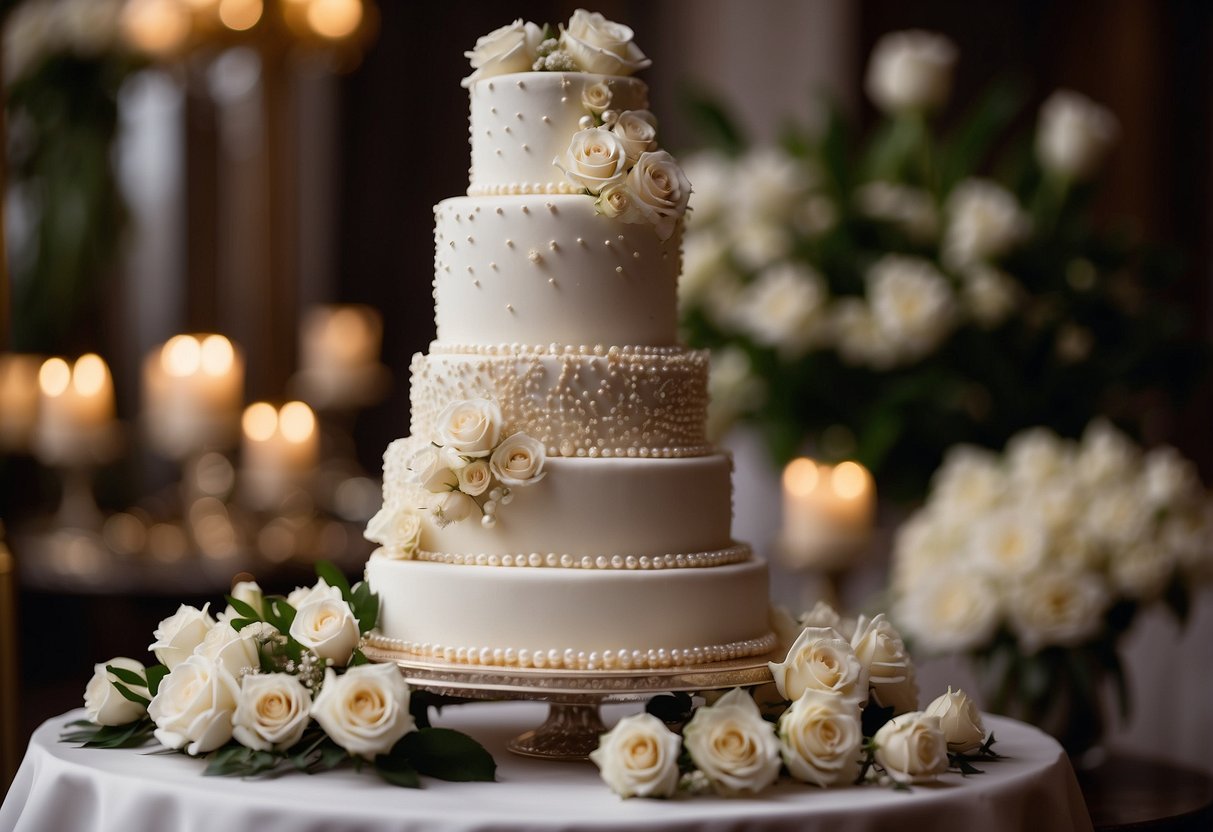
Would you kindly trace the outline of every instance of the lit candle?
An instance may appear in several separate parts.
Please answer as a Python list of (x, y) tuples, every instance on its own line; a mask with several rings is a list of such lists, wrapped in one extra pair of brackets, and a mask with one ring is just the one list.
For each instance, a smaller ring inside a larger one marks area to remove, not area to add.
[(318, 452), (318, 434), (315, 415), (304, 402), (293, 401), (277, 409), (267, 402), (257, 402), (245, 409), (242, 419), (242, 471), (245, 496), (254, 507), (269, 509), (284, 498), (292, 487), (302, 484), (315, 466)]
[(106, 363), (97, 354), (85, 354), (72, 365), (61, 358), (51, 358), (43, 363), (38, 374), (39, 395), (34, 447), (38, 456), (47, 463), (71, 465), (102, 461), (108, 458), (112, 450), (114, 423), (114, 401), (112, 380)]
[(827, 570), (842, 568), (867, 545), (872, 528), (875, 504), (874, 483), (867, 469), (855, 462), (843, 462), (836, 466), (823, 465), (806, 458), (798, 458), (789, 464), (783, 474), (784, 515), (780, 543), (782, 553), (790, 565)]
[(377, 311), (365, 305), (322, 305), (313, 307), (305, 314), (300, 331), (300, 371), (295, 380), (301, 395), (318, 408), (341, 408), (368, 404), (381, 394), (386, 383), (386, 370), (379, 362), (382, 334), (382, 319)]
[(0, 353), (0, 450), (11, 452), (28, 450), (32, 443), (37, 419), (39, 392), (38, 376), (41, 359), (33, 355), (9, 353)]
[(210, 449), (233, 447), (237, 436), (245, 365), (239, 350), (224, 336), (215, 334), (176, 335), (149, 354), (144, 362), (143, 371), (146, 428), (150, 442), (157, 451), (170, 458), (179, 459)]

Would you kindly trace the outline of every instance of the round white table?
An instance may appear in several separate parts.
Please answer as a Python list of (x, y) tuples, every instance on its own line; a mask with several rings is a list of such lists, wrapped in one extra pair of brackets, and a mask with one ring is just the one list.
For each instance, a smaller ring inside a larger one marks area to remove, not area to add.
[[(728, 799), (711, 796), (665, 800), (618, 799), (604, 786), (593, 764), (552, 762), (518, 757), (505, 749), (508, 738), (542, 721), (546, 705), (513, 701), (448, 707), (433, 722), (467, 732), (485, 744), (498, 762), (498, 783), (449, 783), (427, 779), (420, 791), (387, 786), (372, 773), (342, 770), (309, 777), (293, 772), (274, 779), (247, 780), (202, 776), (203, 763), (180, 755), (149, 755), (156, 746), (133, 750), (83, 749), (57, 740), (66, 723), (83, 715), (77, 711), (48, 721), (38, 729), (0, 811), (0, 830), (120, 830), (124, 832), (307, 832), (403, 830), (637, 830), (835, 830), (839, 832), (873, 832), (877, 830), (980, 829), (984, 832), (1090, 830), (1091, 823), (1068, 759), (1053, 740), (1028, 725), (997, 717), (986, 718), (1005, 759), (981, 764), (986, 773), (965, 778), (949, 772), (938, 784), (900, 792), (874, 786), (824, 790), (784, 780), (758, 797)], [(608, 725), (635, 705), (604, 708)]]

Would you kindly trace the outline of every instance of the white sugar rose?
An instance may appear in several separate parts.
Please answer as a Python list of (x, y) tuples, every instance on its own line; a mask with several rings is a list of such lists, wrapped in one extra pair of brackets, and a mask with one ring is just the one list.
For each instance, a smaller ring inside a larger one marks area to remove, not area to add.
[(875, 760), (895, 782), (905, 784), (929, 782), (948, 770), (949, 764), (946, 739), (938, 716), (928, 716), (920, 712), (912, 712), (893, 718), (878, 730), (873, 739), (876, 746)]
[(782, 758), (792, 776), (799, 780), (825, 787), (850, 784), (858, 774), (858, 762), (862, 747), (863, 735), (858, 706), (832, 694), (807, 690), (779, 717), (778, 728)]
[(932, 111), (945, 104), (950, 94), (953, 68), (957, 54), (955, 46), (944, 36), (923, 31), (914, 30), (887, 34), (880, 39), (873, 50), (868, 66), (865, 82), (865, 88), (870, 98), (881, 110), (891, 114), (918, 111)]
[(477, 459), (465, 466), (457, 472), (459, 489), (469, 496), (478, 496), (488, 489), (491, 482), (492, 472), (488, 464), (483, 459)]
[[(126, 725), (139, 719), (146, 711), (146, 705), (126, 699), (112, 684), (119, 679), (106, 669), (108, 665), (145, 676), (146, 667), (136, 660), (124, 657), (116, 657), (104, 663), (94, 665), (94, 674), (86, 686), (84, 697), (86, 716), (89, 721), (99, 725), (112, 726)], [(150, 696), (147, 687), (123, 684), (132, 692), (146, 698)]]
[(893, 707), (895, 715), (918, 709), (918, 689), (914, 667), (900, 634), (881, 612), (870, 620), (861, 615), (851, 642), (856, 655), (867, 670), (871, 695), (881, 707)]
[(530, 70), (538, 53), (538, 47), (542, 40), (542, 29), (535, 24), (518, 19), (512, 23), (501, 27), (488, 34), (478, 38), (473, 50), (464, 53), (475, 72), (461, 81), (461, 85), (466, 88), (481, 79), (503, 74)]
[(421, 514), (410, 508), (396, 508), (384, 505), (368, 523), (363, 536), (368, 540), (379, 544), (388, 558), (407, 559), (414, 555), (419, 545), (421, 529)]
[(582, 71), (607, 75), (627, 76), (650, 66), (651, 62), (633, 42), (634, 33), (630, 27), (607, 20), (601, 13), (591, 13), (579, 8), (573, 14), (568, 24), (561, 29), (560, 47), (569, 53)]
[(161, 621), (153, 633), (155, 640), (148, 648), (160, 662), (171, 670), (186, 659), (203, 640), (208, 632), (215, 624), (214, 620), (209, 616), (209, 603), (200, 610), (184, 604), (180, 605), (176, 613)]
[(613, 96), (611, 88), (606, 82), (601, 81), (587, 86), (582, 90), (582, 103), (584, 107), (594, 113), (599, 114), (610, 107)]
[(656, 135), (657, 122), (655, 117), (649, 110), (628, 110), (621, 113), (610, 129), (623, 142), (628, 162), (633, 164), (643, 152), (655, 150), (657, 146)]
[(1082, 95), (1068, 90), (1059, 90), (1051, 95), (1042, 106), (1036, 137), (1036, 155), (1044, 169), (1068, 180), (1084, 180), (1090, 178), (1097, 170), (1120, 132), (1117, 121), (1110, 111)]
[(340, 667), (348, 663), (360, 639), (359, 625), (349, 606), (339, 595), (335, 597), (329, 596), (312, 598), (299, 609), (289, 629), (290, 636), (323, 659), (330, 659)]
[(284, 673), (250, 675), (243, 680), (236, 709), (233, 716), (233, 736), (242, 746), (261, 751), (285, 751), (299, 742), (310, 719), (311, 696), (296, 676)]
[(226, 668), (203, 655), (193, 654), (178, 664), (162, 681), (148, 708), (148, 713), (157, 727), (153, 734), (161, 744), (171, 749), (184, 749), (190, 755), (204, 754), (225, 744), (232, 737), (232, 716), (236, 708), (240, 689), (238, 681)]
[(458, 480), (456, 472), (448, 465), (448, 461), (439, 450), (430, 445), (419, 450), (409, 458), (406, 464), (409, 480), (432, 493), (441, 493), (457, 486)]
[(595, 203), (596, 211), (606, 217), (616, 218), (625, 223), (640, 223), (645, 221), (645, 216), (636, 204), (634, 197), (628, 188), (625, 182), (619, 181), (605, 186), (600, 193)]
[(272, 626), (263, 622), (257, 622), (238, 631), (226, 624), (221, 624), (211, 629), (195, 652), (222, 666), (238, 680), (249, 670), (256, 672), (260, 667), (259, 639), (277, 632)]
[(598, 766), (602, 779), (620, 797), (669, 797), (675, 792), (679, 780), (678, 757), (682, 746), (679, 737), (668, 729), (657, 717), (647, 713), (626, 716), (608, 732), (601, 736), (598, 747), (588, 756)]
[(478, 509), (477, 503), (469, 496), (461, 491), (455, 490), (436, 496), (431, 507), (434, 520), (439, 526), (444, 528), (452, 523), (460, 522), (472, 516)]
[(745, 792), (756, 793), (767, 787), (777, 779), (780, 767), (780, 745), (771, 725), (763, 719), (758, 707), (745, 690), (737, 688), (722, 696), (714, 705), (700, 707), (683, 729), (684, 744), (692, 760), (719, 794), (734, 795)]
[(818, 600), (812, 609), (802, 615), (799, 620), (801, 627), (831, 628), (845, 637), (845, 632), (842, 620), (838, 612), (826, 601)]
[(450, 402), (438, 417), (437, 443), (454, 449), (461, 454), (473, 457), (486, 456), (497, 443), (501, 433), (502, 415), (497, 403), (481, 398)]
[(769, 663), (776, 685), (785, 699), (796, 701), (806, 690), (814, 690), (835, 694), (854, 704), (865, 702), (868, 692), (868, 682), (866, 670), (849, 643), (831, 628), (808, 627), (804, 629), (791, 647), (783, 663)]
[(520, 487), (532, 485), (544, 478), (545, 450), (541, 442), (523, 433), (516, 433), (506, 439), (494, 450), (489, 463), (492, 472), (502, 484), (512, 487)]
[(962, 690), (953, 691), (950, 686), (946, 693), (934, 700), (924, 711), (926, 715), (938, 718), (949, 750), (954, 753), (969, 753), (980, 749), (986, 738), (986, 732), (976, 703)]
[(692, 187), (676, 160), (667, 151), (650, 151), (641, 154), (627, 176), (628, 189), (635, 195), (636, 204), (649, 221), (653, 223), (660, 239), (665, 240), (672, 236), (677, 222), (685, 213)]
[(417, 728), (409, 710), (409, 690), (398, 668), (392, 664), (367, 664), (352, 668), (340, 677), (328, 670), (323, 686), (312, 705), (312, 715), (329, 737), (350, 754), (370, 760), (377, 755), (388, 753), (401, 737)]
[(577, 131), (573, 136), (565, 155), (563, 170), (567, 179), (576, 186), (583, 187), (593, 194), (598, 194), (609, 185), (622, 179), (626, 170), (627, 152), (622, 140), (609, 130), (601, 128), (591, 128)]

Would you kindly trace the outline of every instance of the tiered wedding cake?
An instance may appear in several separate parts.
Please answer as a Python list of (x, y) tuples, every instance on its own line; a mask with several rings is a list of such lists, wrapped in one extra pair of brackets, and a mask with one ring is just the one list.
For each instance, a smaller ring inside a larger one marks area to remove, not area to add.
[(629, 75), (649, 64), (625, 27), (579, 10), (559, 32), (517, 22), (480, 39), (472, 53), (470, 185), (467, 196), (446, 199), (436, 207), (435, 303), (438, 339), (411, 363), (411, 436), (394, 442), (385, 453), (383, 506), (366, 533), (381, 545), (367, 564), (367, 578), (382, 602), (378, 642), (398, 651), (458, 663), (594, 670), (696, 664), (765, 653), (775, 645), (768, 626), (767, 565), (731, 537), (731, 462), (705, 439), (708, 356), (677, 345), (676, 299), (682, 219), (691, 188), (671, 155), (659, 150), (645, 84)]

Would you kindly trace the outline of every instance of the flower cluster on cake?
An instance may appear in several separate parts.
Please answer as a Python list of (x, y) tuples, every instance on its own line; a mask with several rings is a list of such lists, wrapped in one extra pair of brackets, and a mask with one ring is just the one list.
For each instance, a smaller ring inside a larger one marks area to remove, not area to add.
[(668, 797), (709, 791), (727, 796), (759, 793), (775, 782), (784, 771), (795, 780), (825, 788), (875, 781), (900, 788), (933, 781), (951, 769), (964, 773), (978, 773), (972, 762), (997, 758), (974, 702), (962, 691), (949, 690), (920, 711), (914, 665), (900, 635), (883, 614), (844, 622), (830, 606), (821, 603), (797, 620), (781, 610), (776, 612), (778, 629), (790, 645), (783, 661), (770, 663), (774, 683), (749, 691), (739, 688), (709, 697), (708, 703), (696, 709), (680, 708), (674, 696), (651, 701), (645, 713), (624, 718), (602, 738), (591, 756), (608, 786), (622, 797)]
[(1072, 733), (1083, 728), (1099, 732), (1099, 679), (1112, 676), (1125, 708), (1127, 684), (1115, 647), (1140, 610), (1162, 601), (1184, 620), (1190, 592), (1213, 576), (1213, 502), (1202, 486), (1194, 465), (1169, 446), (1144, 451), (1105, 421), (1095, 421), (1076, 442), (1039, 427), (1013, 436), (1002, 454), (966, 446), (953, 449), (934, 478), (927, 502), (900, 530), (895, 540), (892, 575), (893, 611), (900, 626), (916, 645), (931, 652), (964, 652), (979, 660), (992, 673), (989, 706), (1069, 734), (1078, 745), (1095, 738)]
[(366, 578), (383, 600), (381, 621), (370, 642), (389, 654), (459, 664), (588, 671), (682, 666), (764, 655), (776, 643), (767, 622), (767, 565), (731, 534), (731, 461), (706, 438), (708, 355), (679, 343), (676, 306), (684, 217), (692, 187), (674, 158), (660, 147), (646, 84), (633, 75), (650, 65), (628, 27), (580, 9), (558, 28), (517, 20), (482, 37), (468, 54), (474, 72), (463, 81), (470, 98), (471, 163), (467, 195), (444, 200), (435, 207), (435, 314), (438, 338), (410, 366), (411, 431), (385, 451), (382, 507), (365, 532), (379, 547), (367, 563)]

